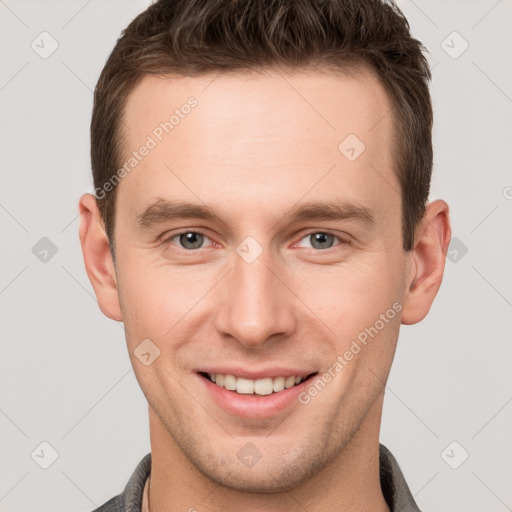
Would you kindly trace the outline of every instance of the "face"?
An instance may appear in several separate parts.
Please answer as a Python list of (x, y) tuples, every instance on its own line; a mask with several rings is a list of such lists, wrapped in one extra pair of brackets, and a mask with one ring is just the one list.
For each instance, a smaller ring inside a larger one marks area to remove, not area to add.
[(360, 436), (376, 435), (384, 385), (393, 358), (408, 281), (409, 255), (402, 250), (400, 186), (394, 172), (393, 123), (390, 100), (377, 79), (368, 72), (338, 75), (304, 70), (290, 73), (271, 71), (255, 74), (168, 78), (146, 77), (129, 96), (125, 112), (127, 161), (137, 151), (137, 161), (118, 185), (115, 235), (117, 288), (134, 371), (150, 406), (151, 428), (160, 432), (160, 442), (178, 447), (202, 474), (223, 485), (241, 490), (267, 492), (293, 488), (340, 457), (343, 449)]

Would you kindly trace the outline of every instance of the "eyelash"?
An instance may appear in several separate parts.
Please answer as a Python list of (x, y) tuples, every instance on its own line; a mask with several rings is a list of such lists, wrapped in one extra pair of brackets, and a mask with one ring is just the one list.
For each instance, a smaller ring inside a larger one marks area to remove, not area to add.
[[(320, 233), (331, 236), (338, 240), (339, 243), (325, 249), (307, 248), (316, 252), (327, 252), (331, 249), (349, 243), (345, 240), (344, 240), (337, 235), (329, 231), (313, 230), (303, 235), (300, 239), (299, 242), (312, 235)], [(200, 231), (192, 230), (184, 230), (170, 236), (166, 238), (163, 242), (166, 246), (171, 244), (173, 240), (185, 234), (192, 233), (204, 236), (206, 238), (210, 239), (210, 237), (204, 233)], [(187, 253), (191, 253), (196, 252), (205, 247), (200, 247), (196, 249), (187, 249), (183, 247), (178, 247), (179, 249)]]

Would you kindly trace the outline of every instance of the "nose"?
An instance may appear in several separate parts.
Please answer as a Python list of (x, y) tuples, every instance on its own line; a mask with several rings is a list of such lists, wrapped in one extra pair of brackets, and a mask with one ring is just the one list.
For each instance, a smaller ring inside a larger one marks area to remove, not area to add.
[(268, 251), (264, 251), (255, 261), (247, 262), (237, 254), (234, 255), (234, 266), (223, 281), (222, 291), (219, 304), (216, 309), (216, 328), (224, 337), (228, 336), (235, 339), (246, 348), (255, 349), (260, 347), (272, 337), (272, 342), (291, 335), (296, 330), (296, 299), (283, 274), (284, 270), (279, 270)]

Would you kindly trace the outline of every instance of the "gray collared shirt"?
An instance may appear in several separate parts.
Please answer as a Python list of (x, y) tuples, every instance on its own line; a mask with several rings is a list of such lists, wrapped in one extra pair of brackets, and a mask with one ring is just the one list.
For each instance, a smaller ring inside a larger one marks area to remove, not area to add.
[[(380, 476), (382, 492), (387, 502), (391, 512), (421, 512), (416, 503), (409, 489), (404, 477), (396, 460), (389, 450), (381, 443), (380, 448)], [(151, 471), (151, 453), (148, 453), (139, 463), (122, 493), (114, 497), (93, 512), (141, 512), (144, 486)]]

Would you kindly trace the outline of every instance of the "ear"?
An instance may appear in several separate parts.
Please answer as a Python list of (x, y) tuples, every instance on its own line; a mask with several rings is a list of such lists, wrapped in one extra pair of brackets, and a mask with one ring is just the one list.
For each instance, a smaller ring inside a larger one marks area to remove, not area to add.
[(89, 279), (94, 289), (98, 304), (102, 312), (108, 317), (117, 321), (122, 321), (122, 315), (119, 301), (115, 269), (103, 221), (97, 205), (95, 196), (88, 194), (83, 194), (79, 201), (80, 223), (79, 235), (86, 269)]
[(408, 279), (408, 291), (405, 298), (402, 314), (402, 323), (407, 325), (417, 323), (424, 319), (427, 314), (440, 287), (443, 276), (446, 256), (451, 237), (451, 230), (449, 218), (449, 208), (445, 201), (437, 200), (427, 205), (425, 214), (416, 231), (414, 247), (410, 254), (410, 263)]

